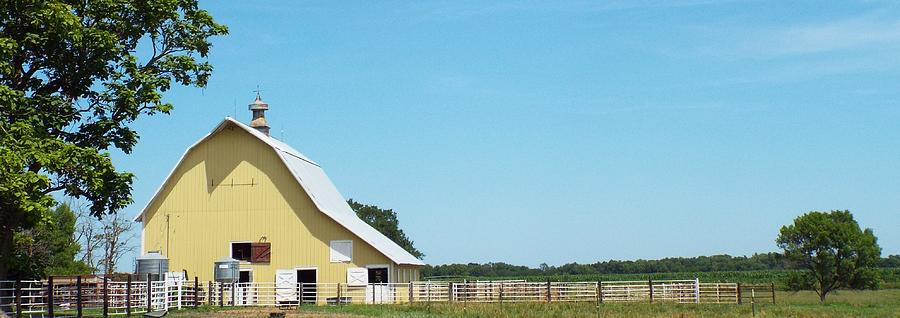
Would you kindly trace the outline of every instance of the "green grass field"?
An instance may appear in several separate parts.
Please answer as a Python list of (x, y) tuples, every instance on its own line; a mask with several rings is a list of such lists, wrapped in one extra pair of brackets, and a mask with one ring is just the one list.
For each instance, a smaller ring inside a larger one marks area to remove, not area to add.
[[(749, 317), (753, 315), (751, 305), (717, 304), (603, 304), (599, 306), (594, 303), (568, 303), (480, 304), (476, 305), (459, 303), (445, 304), (434, 303), (409, 305), (370, 305), (302, 307), (298, 309), (254, 308), (210, 308), (173, 312), (170, 317), (267, 317), (272, 312), (284, 312), (289, 317), (407, 317), (411, 318), (426, 317), (568, 317)], [(900, 288), (874, 291), (838, 291), (830, 295), (826, 304), (819, 304), (814, 292), (778, 292), (777, 297), (778, 304), (758, 304), (755, 317), (900, 317)]]

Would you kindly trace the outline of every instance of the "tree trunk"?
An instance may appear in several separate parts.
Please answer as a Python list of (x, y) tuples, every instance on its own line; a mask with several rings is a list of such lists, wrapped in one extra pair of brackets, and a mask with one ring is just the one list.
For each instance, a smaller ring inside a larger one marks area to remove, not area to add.
[(9, 225), (8, 220), (3, 220), (0, 216), (0, 221), (4, 221), (4, 225), (0, 227), (0, 280), (12, 279), (10, 269), (10, 263), (13, 259), (14, 247), (13, 230)]
[(0, 280), (5, 280), (14, 279), (11, 267), (14, 253), (14, 230), (20, 227), (22, 219), (19, 211), (5, 204), (0, 207)]

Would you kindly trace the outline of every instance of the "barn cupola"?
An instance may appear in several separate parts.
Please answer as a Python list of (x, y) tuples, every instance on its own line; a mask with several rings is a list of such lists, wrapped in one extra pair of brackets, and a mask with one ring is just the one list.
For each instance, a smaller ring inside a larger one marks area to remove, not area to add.
[(254, 102), (249, 105), (249, 109), (252, 113), (252, 119), (250, 123), (250, 126), (267, 135), (268, 137), (270, 128), (266, 120), (265, 115), (265, 111), (268, 110), (268, 104), (263, 102), (260, 96), (258, 91)]

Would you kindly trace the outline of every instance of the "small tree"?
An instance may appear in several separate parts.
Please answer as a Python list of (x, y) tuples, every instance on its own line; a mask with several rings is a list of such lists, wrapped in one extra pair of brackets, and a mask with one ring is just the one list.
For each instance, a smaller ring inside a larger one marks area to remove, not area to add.
[(796, 289), (814, 289), (819, 297), (823, 303), (828, 293), (839, 288), (852, 288), (856, 289), (877, 288), (879, 280), (877, 269), (880, 258), (881, 250), (871, 229), (862, 230), (849, 211), (835, 211), (827, 212), (813, 211), (796, 218), (793, 224), (782, 227), (776, 242), (784, 251), (784, 255), (790, 267), (806, 270), (792, 275), (788, 282), (789, 287)]
[(130, 244), (135, 235), (131, 232), (134, 223), (124, 217), (119, 212), (105, 216), (99, 224), (102, 226), (100, 236), (100, 245), (103, 249), (102, 262), (99, 267), (103, 268), (103, 273), (107, 275), (112, 274), (115, 270), (116, 265), (125, 254), (135, 251), (136, 247)]
[(100, 221), (95, 217), (91, 215), (89, 211), (79, 208), (76, 214), (76, 231), (74, 237), (74, 241), (79, 242), (82, 248), (79, 254), (80, 260), (90, 268), (92, 273), (95, 273), (100, 266), (103, 246), (102, 247), (103, 239)]
[(363, 204), (350, 199), (347, 202), (360, 218), (368, 224), (405, 249), (409, 253), (418, 258), (425, 257), (423, 253), (414, 247), (414, 242), (406, 236), (404, 232), (399, 226), (399, 221), (397, 217), (397, 213), (390, 209), (382, 209), (377, 206)]

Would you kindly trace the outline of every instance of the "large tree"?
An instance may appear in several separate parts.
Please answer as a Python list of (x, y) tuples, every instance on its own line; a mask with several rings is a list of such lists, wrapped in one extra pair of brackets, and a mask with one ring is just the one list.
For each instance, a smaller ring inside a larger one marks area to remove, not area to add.
[(820, 298), (823, 303), (828, 293), (839, 288), (852, 288), (856, 289), (877, 288), (879, 281), (879, 274), (877, 268), (880, 261), (881, 249), (877, 243), (877, 239), (871, 229), (862, 230), (849, 211), (836, 210), (829, 212), (812, 211), (796, 218), (793, 224), (782, 227), (776, 242), (783, 251), (789, 266), (804, 270), (796, 273), (789, 279), (789, 286), (795, 289), (814, 289)]
[(397, 213), (390, 209), (382, 209), (374, 205), (368, 205), (357, 202), (350, 198), (347, 202), (360, 218), (393, 241), (402, 247), (411, 254), (421, 259), (425, 254), (414, 247), (414, 242), (406, 236), (404, 232), (399, 226), (399, 221), (397, 217)]
[(97, 217), (117, 211), (131, 202), (132, 174), (117, 170), (110, 160), (109, 149), (114, 148), (129, 154), (138, 139), (138, 134), (128, 126), (138, 117), (169, 112), (173, 105), (163, 100), (163, 95), (173, 84), (204, 87), (213, 67), (203, 60), (211, 48), (210, 37), (227, 34), (227, 29), (198, 7), (197, 0), (0, 0), (0, 142), (0, 277), (9, 276), (9, 266), (17, 260), (13, 257), (13, 233), (29, 229), (48, 219), (48, 210), (55, 204), (54, 193), (87, 201), (91, 215)]

